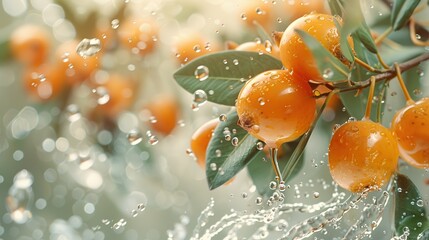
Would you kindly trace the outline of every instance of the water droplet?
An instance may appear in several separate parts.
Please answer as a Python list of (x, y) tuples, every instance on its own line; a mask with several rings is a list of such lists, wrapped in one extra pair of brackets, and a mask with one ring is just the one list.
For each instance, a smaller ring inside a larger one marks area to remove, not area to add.
[(101, 42), (99, 39), (95, 38), (90, 39), (84, 38), (78, 45), (76, 48), (76, 50), (77, 54), (84, 58), (87, 57), (92, 56), (99, 52), (101, 49)]
[(320, 194), (319, 192), (314, 192), (313, 195), (314, 198), (319, 198)]
[(265, 101), (264, 98), (260, 97), (259, 99), (258, 97), (258, 101), (261, 106), (265, 105)]
[(106, 225), (108, 225), (112, 222), (110, 220), (106, 219), (102, 219), (102, 223)]
[(278, 23), (282, 23), (282, 19), (279, 17), (278, 16), (277, 21)]
[(79, 120), (81, 117), (80, 110), (79, 112), (79, 107), (75, 104), (71, 104), (66, 107), (67, 117), (68, 121), (73, 122)]
[(236, 147), (237, 145), (238, 147), (239, 139), (237, 137), (233, 137), (231, 141), (231, 144)]
[(275, 190), (277, 187), (277, 182), (273, 181), (272, 180), (269, 184), (269, 188), (272, 190)]
[(219, 116), (219, 120), (223, 122), (224, 122), (228, 119), (227, 118), (226, 114), (222, 114)]
[(358, 120), (354, 117), (349, 117), (347, 121), (348, 122), (355, 122)]
[(265, 10), (264, 12), (261, 8), (258, 7), (256, 10), (256, 12), (258, 15), (262, 15), (265, 14)]
[(284, 182), (283, 181), (279, 183), (279, 191), (280, 191), (282, 192), (286, 190), (286, 186)]
[(205, 91), (200, 89), (201, 90), (196, 90), (194, 93), (194, 97), (193, 101), (198, 107), (206, 103), (207, 101), (207, 95)]
[(333, 77), (334, 73), (332, 70), (333, 69), (328, 68), (326, 69), (324, 69), (322, 77), (326, 79), (329, 79)]
[(413, 92), (413, 94), (417, 96), (422, 95), (422, 93), (421, 89), (414, 89)]
[(140, 203), (139, 205), (138, 203), (137, 210), (139, 210), (141, 212), (145, 210), (146, 209), (146, 205), (144, 203)]
[(241, 14), (241, 19), (243, 20), (247, 20), (247, 15), (244, 13)]
[(398, 187), (400, 188), (397, 188), (398, 193), (399, 192), (402, 192), (402, 188)]
[(215, 150), (215, 156), (217, 157), (221, 157), (222, 155), (222, 153), (220, 149), (216, 149), (218, 150)]
[(422, 199), (418, 199), (420, 200), (417, 200), (416, 205), (419, 207), (423, 207), (424, 205), (424, 201)]
[(113, 29), (117, 29), (119, 26), (119, 20), (118, 19), (114, 19), (111, 21), (111, 25)]
[(203, 81), (207, 79), (208, 79), (209, 75), (209, 71), (208, 67), (204, 66), (205, 65), (201, 65), (199, 66), (198, 66), (194, 72), (194, 74), (196, 78), (197, 79), (201, 81)]
[(245, 192), (242, 193), (242, 198), (245, 199), (248, 197), (248, 194)]
[(265, 144), (262, 142), (257, 142), (256, 145), (257, 150), (260, 150), (258, 151), (263, 150)]
[(70, 54), (69, 52), (66, 52), (61, 56), (62, 62), (66, 63), (69, 62), (69, 58)]
[(216, 163), (210, 163), (210, 165), (209, 166), (212, 171), (216, 171), (217, 170), (217, 166)]
[(159, 142), (158, 138), (154, 135), (150, 135), (152, 136), (149, 136), (148, 143), (151, 145), (155, 145)]
[(267, 39), (264, 43), (264, 47), (267, 52), (270, 53), (272, 52), (273, 48), (272, 43), (268, 40)]
[(239, 61), (236, 59), (234, 59), (233, 62), (234, 65), (239, 65)]
[(261, 197), (257, 197), (255, 201), (255, 202), (257, 205), (261, 205), (262, 203), (262, 198)]
[(193, 51), (197, 52), (195, 53), (200, 53), (201, 52), (201, 48), (200, 45), (194, 45), (193, 47)]
[(103, 105), (108, 103), (110, 99), (110, 96), (106, 88), (101, 86), (94, 89), (92, 91), (95, 95), (96, 93), (97, 98), (97, 102), (99, 105)]
[(127, 138), (128, 142), (132, 145), (136, 145), (140, 143), (141, 142), (143, 138), (141, 134), (138, 130), (137, 130), (134, 129), (129, 132), (128, 131)]
[(23, 189), (28, 188), (33, 184), (34, 178), (32, 174), (25, 169), (23, 169), (14, 176), (13, 182), (13, 186), (17, 188)]
[(132, 217), (137, 217), (139, 213), (137, 210), (133, 209), (131, 212)]

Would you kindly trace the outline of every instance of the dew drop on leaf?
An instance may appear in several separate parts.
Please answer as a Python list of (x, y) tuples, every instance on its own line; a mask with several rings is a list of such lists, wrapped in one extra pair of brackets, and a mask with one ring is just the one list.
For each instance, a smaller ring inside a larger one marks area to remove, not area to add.
[(194, 72), (194, 74), (196, 78), (197, 79), (201, 81), (203, 81), (207, 79), (208, 79), (209, 75), (209, 71), (208, 67), (204, 66), (205, 65), (201, 65), (199, 66), (198, 66)]

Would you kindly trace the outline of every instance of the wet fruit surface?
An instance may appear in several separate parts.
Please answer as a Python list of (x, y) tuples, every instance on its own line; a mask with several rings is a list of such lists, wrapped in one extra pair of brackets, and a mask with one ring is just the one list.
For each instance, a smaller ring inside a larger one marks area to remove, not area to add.
[[(335, 24), (335, 19), (333, 16), (325, 14), (309, 14), (297, 19), (288, 26), (282, 36), (279, 47), (282, 62), (285, 68), (302, 76), (307, 80), (322, 80), (321, 74), (320, 74), (315, 60), (310, 50), (300, 36), (295, 30), (298, 29), (306, 32), (315, 38), (327, 49), (335, 56), (340, 59), (343, 59), (340, 47), (340, 36)], [(342, 22), (339, 18), (336, 20)]]
[(191, 144), (190, 146), (193, 153), (197, 160), (197, 163), (204, 169), (205, 169), (206, 157), (206, 153), (209, 142), (211, 140), (213, 133), (214, 129), (216, 128), (219, 123), (219, 119), (217, 118), (209, 121), (204, 124), (197, 129), (194, 133), (191, 138)]
[(241, 44), (235, 48), (235, 50), (242, 51), (252, 51), (257, 52), (261, 54), (269, 54), (273, 56), (273, 57), (280, 58), (279, 50), (277, 46), (268, 41), (267, 42), (255, 41), (253, 42), (246, 42)]
[(198, 57), (217, 51), (217, 46), (209, 41), (205, 39), (199, 34), (195, 32), (187, 32), (176, 37), (173, 44), (173, 51), (179, 63), (184, 64)]
[(157, 23), (153, 19), (147, 18), (142, 19), (128, 19), (124, 21), (124, 23), (119, 26), (118, 31), (119, 40), (122, 45), (130, 49), (131, 49), (132, 53), (143, 55), (145, 55), (153, 51), (157, 41), (159, 29)]
[(25, 88), (29, 94), (39, 100), (48, 100), (54, 98), (60, 94), (66, 85), (66, 81), (65, 76), (61, 70), (58, 66), (49, 64), (45, 64), (37, 67), (31, 67), (26, 70), (23, 75), (23, 81)]
[(346, 123), (337, 129), (334, 133), (329, 146), (329, 169), (334, 180), (342, 187), (353, 192), (360, 192), (366, 189), (376, 189), (381, 187), (386, 184), (396, 169), (399, 153), (396, 139), (390, 130), (379, 124), (368, 120), (354, 121)]
[(278, 148), (282, 143), (294, 140), (306, 132), (309, 128), (315, 117), (316, 104), (312, 94), (312, 91), (308, 83), (302, 80), (299, 76), (290, 74), (288, 71), (280, 70), (274, 70), (262, 73), (247, 82), (240, 92), (236, 102), (237, 112), (240, 120), (239, 124), (253, 136), (265, 142), (271, 148)]
[(408, 106), (396, 113), (392, 122), (392, 130), (395, 134), (398, 140), (400, 154), (401, 158), (413, 166), (419, 168), (429, 168), (429, 99), (425, 98)]

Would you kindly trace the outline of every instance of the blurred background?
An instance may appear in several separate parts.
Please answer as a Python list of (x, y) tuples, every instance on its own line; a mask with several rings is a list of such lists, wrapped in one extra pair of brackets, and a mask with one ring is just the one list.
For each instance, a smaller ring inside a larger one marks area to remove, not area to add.
[[(99, 0), (83, 1), (61, 0), (1, 0), (0, 17), (0, 239), (8, 240), (47, 239), (61, 240), (96, 239), (189, 239), (197, 233), (201, 235), (218, 221), (227, 214), (236, 213), (246, 216), (262, 209), (270, 209), (261, 198), (246, 171), (242, 171), (232, 182), (213, 191), (208, 190), (205, 172), (197, 163), (190, 150), (190, 140), (194, 131), (206, 122), (228, 112), (229, 108), (197, 99), (179, 87), (173, 79), (173, 73), (182, 65), (201, 55), (227, 49), (245, 42), (258, 42), (258, 30), (249, 21), (256, 18), (267, 32), (282, 31), (296, 17), (312, 11), (328, 12), (325, 2), (316, 1), (187, 0)], [(285, 203), (316, 204), (326, 202), (338, 193), (329, 175), (326, 152), (333, 125), (346, 121), (349, 117), (338, 101), (328, 108), (310, 140), (302, 171), (290, 182), (285, 194)], [(267, 230), (255, 235), (255, 229), (243, 223), (234, 225), (233, 232), (223, 231), (212, 239), (275, 239)], [(317, 239), (331, 239), (344, 233), (360, 215), (362, 209), (355, 209), (339, 224), (317, 234)], [(315, 213), (292, 212), (282, 216), (274, 226), (288, 227)], [(406, 168), (422, 191), (426, 200), (429, 196), (425, 182), (429, 173)], [(390, 239), (392, 212), (386, 211), (386, 219), (373, 235), (381, 239)], [(378, 1), (364, 1), (368, 15), (382, 17), (387, 8)], [(392, 111), (386, 112), (387, 120), (403, 103), (402, 94), (390, 94)], [(420, 84), (413, 96), (421, 97), (426, 91), (427, 84)], [(36, 36), (36, 47), (26, 45), (21, 40)]]

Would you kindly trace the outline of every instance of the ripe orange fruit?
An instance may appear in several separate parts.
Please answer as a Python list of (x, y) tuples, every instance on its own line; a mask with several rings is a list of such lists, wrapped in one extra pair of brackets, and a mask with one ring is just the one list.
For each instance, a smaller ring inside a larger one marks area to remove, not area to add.
[[(334, 16), (323, 14), (310, 14), (299, 18), (292, 22), (286, 29), (281, 38), (279, 47), (282, 62), (285, 68), (302, 76), (306, 81), (311, 80), (322, 81), (323, 79), (318, 69), (317, 64), (311, 52), (306, 45), (304, 41), (295, 30), (298, 29), (308, 33), (319, 41), (325, 48), (342, 61), (346, 61), (342, 54), (340, 46), (340, 36), (334, 21)], [(341, 23), (341, 18), (337, 20)]]
[(194, 59), (207, 54), (218, 51), (218, 47), (214, 44), (208, 41), (204, 38), (198, 33), (194, 32), (187, 32), (177, 36), (177, 37), (173, 43), (173, 51), (177, 59), (180, 64), (184, 64)]
[(303, 81), (301, 77), (284, 70), (272, 70), (260, 74), (249, 80), (241, 90), (238, 96), (236, 104), (237, 111), (239, 118), (239, 125), (249, 132), (253, 136), (263, 141), (271, 148), (280, 148), (282, 143), (291, 141), (296, 139), (307, 131), (314, 120), (316, 109), (316, 101), (313, 97), (312, 90), (308, 83)]
[(247, 26), (253, 28), (255, 27), (254, 22), (255, 22), (259, 23), (262, 27), (267, 28), (269, 28), (272, 23), (271, 18), (271, 5), (262, 1), (258, 0), (253, 0), (249, 1), (246, 1), (246, 5), (244, 7), (243, 11), (240, 16), (241, 20), (245, 22)]
[(206, 160), (206, 153), (208, 145), (212, 137), (214, 130), (217, 126), (219, 123), (219, 119), (217, 118), (209, 121), (204, 124), (197, 129), (193, 134), (191, 138), (191, 144), (190, 146), (193, 153), (197, 160), (197, 162), (203, 169), (205, 168)]
[(109, 117), (114, 118), (118, 116), (121, 112), (125, 110), (133, 104), (134, 98), (135, 83), (130, 79), (122, 75), (114, 73), (110, 73), (107, 79), (102, 83), (94, 87), (93, 92), (96, 95), (98, 104), (97, 108), (105, 115)]
[(14, 30), (10, 38), (10, 46), (12, 54), (17, 60), (27, 65), (34, 66), (38, 66), (42, 64), (46, 59), (48, 55), (49, 51), (51, 47), (51, 42), (50, 37), (48, 33), (43, 27), (30, 24), (26, 24), (28, 25), (23, 25)]
[(73, 40), (62, 43), (57, 49), (55, 58), (57, 62), (61, 63), (61, 67), (62, 71), (64, 71), (67, 78), (70, 83), (79, 83), (89, 78), (94, 71), (100, 67), (100, 58), (102, 54), (98, 53), (93, 56), (83, 57), (77, 54), (76, 49), (79, 43), (77, 40)]
[(23, 81), (25, 88), (30, 95), (39, 100), (49, 100), (56, 97), (61, 93), (65, 86), (66, 80), (64, 75), (60, 68), (54, 65), (45, 64), (37, 67), (31, 67), (25, 70), (23, 77)]
[(398, 140), (400, 156), (404, 160), (416, 168), (429, 168), (429, 98), (424, 98), (417, 102), (411, 104), (397, 112), (392, 121), (392, 130), (395, 134)]
[(295, 0), (293, 1), (284, 1), (283, 6), (285, 15), (287, 15), (290, 20), (294, 20), (305, 15), (313, 12), (320, 13), (324, 13), (326, 12), (325, 5), (325, 1), (321, 0)]
[(150, 115), (153, 119), (150, 122), (151, 128), (157, 132), (166, 135), (170, 134), (174, 129), (176, 127), (179, 114), (179, 106), (176, 99), (171, 95), (166, 94), (162, 94), (152, 98), (150, 102), (145, 106), (145, 110), (148, 110)]
[(390, 130), (378, 123), (373, 122), (369, 120), (364, 120), (360, 121), (350, 121), (344, 124), (335, 131), (331, 140), (329, 147), (329, 167), (331, 175), (335, 181), (342, 187), (352, 192), (360, 192), (366, 189), (374, 190), (383, 186), (392, 176), (396, 169), (399, 153), (397, 145), (397, 140)]
[(248, 51), (257, 52), (261, 54), (269, 54), (274, 57), (280, 59), (280, 57), (279, 48), (274, 44), (268, 41), (264, 42), (258, 41), (253, 41), (249, 42), (246, 42), (239, 45), (233, 48), (234, 49), (238, 51)]
[(130, 18), (124, 20), (121, 24), (118, 29), (118, 35), (120, 43), (132, 51), (132, 53), (143, 55), (145, 55), (153, 51), (156, 45), (158, 37), (159, 27), (157, 23), (153, 19), (149, 18)]

